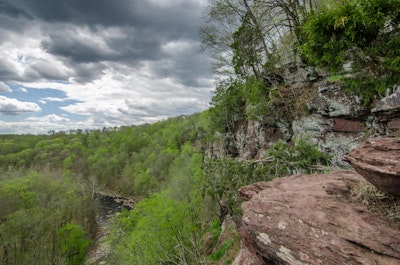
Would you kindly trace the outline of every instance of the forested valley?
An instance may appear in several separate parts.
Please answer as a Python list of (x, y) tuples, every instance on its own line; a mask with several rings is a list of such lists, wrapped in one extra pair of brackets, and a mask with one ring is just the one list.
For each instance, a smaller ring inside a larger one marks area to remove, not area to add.
[[(169, 261), (184, 264), (193, 264), (219, 259), (219, 254), (206, 257), (204, 248), (212, 248), (218, 238), (222, 223), (219, 203), (225, 198), (229, 207), (239, 216), (239, 202), (235, 191), (243, 185), (259, 180), (264, 180), (290, 173), (290, 166), (277, 166), (291, 160), (301, 162), (303, 167), (320, 162), (328, 162), (327, 157), (310, 144), (303, 142), (292, 148), (281, 141), (269, 149), (269, 155), (279, 155), (279, 159), (268, 167), (228, 158), (213, 160), (205, 156), (205, 149), (211, 138), (209, 112), (174, 118), (149, 125), (88, 131), (61, 132), (50, 135), (4, 135), (0, 136), (1, 193), (1, 218), (0, 233), (2, 241), (1, 258), (3, 264), (81, 264), (96, 233), (97, 214), (96, 191), (116, 194), (139, 201), (131, 211), (124, 211), (112, 221), (112, 230), (108, 239), (114, 247), (108, 261), (112, 264), (155, 264)], [(204, 234), (212, 235), (212, 240), (205, 245)]]
[(305, 91), (287, 91), (292, 88), (282, 73), (287, 67), (308, 66), (318, 70), (309, 73), (322, 72), (325, 78), (341, 83), (348, 93), (360, 96), (364, 107), (399, 84), (400, 73), (400, 0), (345, 0), (341, 1), (317, 0), (272, 0), (258, 1), (236, 0), (211, 0), (206, 9), (206, 26), (199, 29), (204, 48), (212, 52), (215, 59), (215, 71), (222, 77), (216, 81), (216, 90), (209, 110), (188, 116), (177, 117), (151, 124), (94, 130), (72, 130), (68, 132), (51, 132), (45, 135), (0, 135), (0, 264), (84, 264), (88, 250), (94, 242), (97, 229), (97, 207), (95, 199), (97, 191), (116, 194), (138, 201), (132, 210), (124, 210), (112, 219), (108, 240), (113, 249), (105, 264), (230, 264), (240, 246), (240, 236), (234, 231), (218, 246), (222, 222), (228, 214), (235, 220), (239, 220), (241, 200), (236, 192), (240, 187), (258, 181), (264, 181), (297, 173), (311, 173), (332, 166), (331, 155), (320, 150), (306, 139), (289, 139), (277, 141), (266, 149), (262, 158), (239, 159), (232, 151), (216, 157), (210, 150), (219, 144), (227, 151), (230, 146), (226, 144), (239, 124), (251, 121), (268, 124), (292, 120), (308, 111), (302, 99)]

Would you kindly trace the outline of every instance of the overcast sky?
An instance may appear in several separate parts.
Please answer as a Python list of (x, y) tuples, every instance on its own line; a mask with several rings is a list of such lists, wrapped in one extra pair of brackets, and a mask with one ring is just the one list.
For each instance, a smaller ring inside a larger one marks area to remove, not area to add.
[(205, 4), (203, 0), (0, 0), (0, 133), (33, 134), (73, 129), (87, 129), (142, 124), (184, 114), (191, 114), (208, 108), (214, 79), (212, 75), (209, 56), (201, 52), (197, 28), (202, 24), (201, 11)]

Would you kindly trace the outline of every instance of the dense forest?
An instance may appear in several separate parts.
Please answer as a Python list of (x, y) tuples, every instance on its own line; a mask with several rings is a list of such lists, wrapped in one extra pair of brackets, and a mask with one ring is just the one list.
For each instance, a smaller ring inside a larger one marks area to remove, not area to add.
[(328, 158), (313, 146), (303, 141), (291, 147), (286, 142), (279, 142), (270, 148), (268, 155), (277, 157), (269, 166), (227, 158), (212, 160), (204, 156), (204, 149), (213, 136), (209, 130), (209, 112), (174, 118), (149, 125), (81, 132), (57, 133), (50, 135), (4, 135), (0, 136), (1, 182), (1, 217), (0, 233), (2, 240), (2, 263), (7, 264), (78, 264), (83, 261), (88, 247), (96, 232), (96, 213), (95, 192), (99, 191), (122, 195), (139, 201), (131, 211), (124, 211), (114, 219), (109, 240), (116, 246), (109, 261), (116, 264), (155, 264), (166, 261), (188, 264), (201, 263), (208, 259), (202, 251), (204, 234), (211, 233), (218, 235), (222, 219), (219, 204), (224, 199), (235, 215), (240, 215), (238, 198), (235, 192), (238, 188), (253, 181), (271, 179), (301, 170), (310, 171), (309, 165), (328, 162)]
[(399, 83), (400, 61), (400, 0), (394, 0), (303, 0), (272, 0), (258, 1), (236, 0), (211, 0), (205, 10), (206, 25), (199, 30), (202, 42), (215, 58), (215, 70), (220, 76), (216, 83), (216, 90), (209, 110), (194, 115), (178, 117), (150, 124), (82, 131), (52, 132), (48, 135), (0, 135), (0, 142), (0, 248), (0, 264), (83, 264), (89, 247), (95, 238), (97, 207), (94, 199), (99, 191), (122, 195), (138, 201), (133, 210), (123, 212), (111, 220), (111, 229), (108, 239), (113, 248), (107, 262), (111, 264), (199, 264), (231, 262), (228, 251), (239, 247), (240, 239), (236, 234), (216, 248), (222, 222), (228, 213), (235, 219), (240, 217), (240, 200), (236, 192), (238, 188), (256, 181), (267, 180), (296, 173), (310, 173), (318, 169), (317, 165), (330, 166), (330, 157), (305, 139), (278, 141), (268, 148), (263, 159), (240, 160), (233, 156), (215, 157), (206, 154), (210, 146), (231, 134), (238, 120), (255, 120), (267, 123), (270, 116), (285, 114), (285, 119), (292, 119), (301, 112), (295, 100), (289, 101), (283, 93), (289, 86), (281, 74), (284, 67), (303, 65), (315, 67), (344, 85), (347, 91), (359, 95), (366, 105)]

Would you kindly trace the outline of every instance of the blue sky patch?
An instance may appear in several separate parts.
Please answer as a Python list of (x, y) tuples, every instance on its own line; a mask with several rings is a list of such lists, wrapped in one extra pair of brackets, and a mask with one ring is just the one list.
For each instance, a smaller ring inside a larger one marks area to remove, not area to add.
[(24, 114), (18, 115), (0, 115), (2, 121), (18, 121), (26, 119), (28, 117), (42, 117), (48, 115), (53, 114), (67, 118), (73, 120), (83, 120), (84, 116), (68, 113), (60, 108), (66, 106), (73, 104), (80, 102), (81, 101), (75, 100), (67, 99), (65, 92), (60, 90), (49, 88), (27, 88), (18, 84), (14, 83), (7, 83), (10, 87), (12, 91), (0, 93), (5, 97), (12, 98), (22, 102), (30, 102), (35, 103), (40, 106), (41, 110), (40, 112), (32, 112)]

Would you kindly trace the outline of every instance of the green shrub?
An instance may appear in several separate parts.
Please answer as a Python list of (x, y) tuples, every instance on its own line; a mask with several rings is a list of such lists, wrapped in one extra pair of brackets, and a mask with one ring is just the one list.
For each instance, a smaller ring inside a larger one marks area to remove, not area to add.
[(91, 242), (91, 241), (86, 238), (85, 232), (80, 226), (72, 224), (68, 224), (61, 228), (57, 233), (59, 240), (59, 244), (62, 251), (66, 256), (65, 265), (78, 265), (84, 263), (88, 248)]
[(283, 141), (279, 141), (272, 145), (270, 147), (267, 151), (267, 155), (271, 157), (271, 161), (269, 165), (270, 170), (268, 172), (269, 176), (278, 177), (294, 174), (298, 174), (302, 173), (309, 174), (317, 170), (316, 166), (323, 165), (325, 166), (330, 164), (330, 156), (320, 151), (317, 147), (306, 140), (302, 139), (294, 140), (294, 145), (290, 145), (289, 143)]
[(318, 171), (319, 165), (326, 166), (330, 165), (330, 157), (326, 154), (320, 151), (316, 146), (304, 139), (295, 140), (293, 144), (282, 141), (278, 141), (269, 147), (264, 158), (259, 160), (240, 160), (232, 158), (221, 158), (213, 160), (207, 160), (205, 164), (204, 181), (204, 193), (212, 197), (217, 204), (225, 203), (234, 217), (241, 215), (240, 206), (241, 200), (238, 194), (237, 190), (242, 187), (258, 181), (269, 181), (276, 177), (281, 177), (301, 173), (309, 174)]
[(214, 261), (220, 260), (232, 246), (233, 244), (233, 239), (227, 239), (229, 240), (225, 241), (219, 249), (219, 250), (210, 255), (210, 259)]
[(211, 100), (210, 117), (211, 122), (210, 126), (212, 131), (222, 132), (226, 132), (233, 131), (234, 125), (238, 118), (243, 115), (245, 107), (245, 100), (243, 96), (242, 90), (240, 88), (240, 83), (236, 80), (230, 79), (219, 82), (216, 88), (215, 94)]
[(143, 265), (148, 264), (194, 264), (201, 261), (197, 252), (198, 247), (197, 236), (199, 228), (195, 214), (189, 204), (171, 199), (167, 192), (155, 194), (149, 198), (141, 201), (135, 205), (135, 209), (129, 212), (124, 212), (114, 220), (113, 228), (111, 236), (114, 248), (114, 252), (112, 258), (114, 263), (121, 264), (139, 264)]
[(345, 63), (350, 63), (351, 70), (345, 84), (351, 90), (364, 97), (365, 103), (369, 103), (376, 96), (382, 96), (385, 90), (392, 87), (400, 82), (400, 33), (400, 1), (396, 0), (343, 0), (332, 4), (318, 13), (311, 13), (302, 27), (304, 42), (301, 48), (303, 55), (308, 62), (327, 68), (334, 73), (341, 73)]

